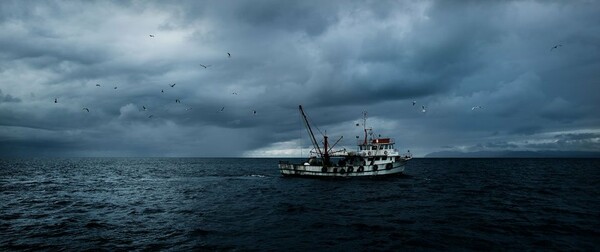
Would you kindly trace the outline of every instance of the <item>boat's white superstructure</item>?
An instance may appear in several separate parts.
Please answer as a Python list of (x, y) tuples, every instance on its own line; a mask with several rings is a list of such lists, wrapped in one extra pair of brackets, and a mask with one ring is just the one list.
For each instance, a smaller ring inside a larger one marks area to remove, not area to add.
[(280, 161), (279, 166), (282, 175), (292, 176), (333, 177), (378, 176), (399, 174), (404, 173), (405, 163), (412, 158), (409, 152), (402, 156), (395, 147), (395, 140), (390, 138), (372, 138), (372, 130), (366, 127), (366, 113), (364, 113), (363, 123), (364, 131), (364, 139), (359, 141), (357, 151), (348, 151), (344, 150), (336, 151), (331, 151), (328, 145), (328, 139), (325, 135), (322, 148), (318, 145), (301, 105), (299, 107), (300, 111), (302, 115), (313, 144), (315, 152), (305, 163), (299, 164), (294, 164), (284, 161)]

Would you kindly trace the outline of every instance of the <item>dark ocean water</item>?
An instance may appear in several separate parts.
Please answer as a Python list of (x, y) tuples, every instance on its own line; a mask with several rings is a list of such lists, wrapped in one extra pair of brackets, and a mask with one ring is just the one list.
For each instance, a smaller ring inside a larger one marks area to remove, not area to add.
[(289, 250), (294, 251), (319, 250), (337, 251), (414, 249), (424, 250), (598, 250), (600, 246), (600, 159), (414, 159), (406, 166), (406, 175), (381, 179), (338, 179), (332, 180), (280, 177), (277, 167), (278, 159), (94, 158), (72, 158), (68, 159), (0, 159), (0, 250), (157, 250)]

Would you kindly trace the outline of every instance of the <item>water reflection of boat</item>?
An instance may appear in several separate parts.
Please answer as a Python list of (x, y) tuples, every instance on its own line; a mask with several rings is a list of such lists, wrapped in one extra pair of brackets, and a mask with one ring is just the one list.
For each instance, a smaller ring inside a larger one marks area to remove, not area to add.
[(364, 139), (358, 141), (358, 147), (357, 151), (347, 151), (344, 149), (333, 152), (333, 148), (338, 143), (341, 138), (336, 141), (333, 146), (329, 147), (328, 137), (323, 134), (323, 147), (319, 146), (303, 108), (299, 106), (300, 112), (314, 148), (306, 162), (299, 164), (292, 164), (286, 161), (280, 161), (278, 166), (283, 176), (334, 177), (377, 176), (393, 175), (400, 174), (404, 172), (406, 162), (413, 157), (409, 153), (401, 155), (395, 147), (394, 139), (391, 138), (373, 137), (372, 129), (366, 127), (366, 111), (363, 115), (363, 121)]

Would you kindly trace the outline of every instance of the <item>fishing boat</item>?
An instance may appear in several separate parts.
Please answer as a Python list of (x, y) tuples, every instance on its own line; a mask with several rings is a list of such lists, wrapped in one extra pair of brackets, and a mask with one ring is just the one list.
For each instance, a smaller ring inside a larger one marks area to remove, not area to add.
[[(344, 148), (339, 150), (332, 150), (335, 146), (344, 136), (340, 137), (332, 146), (329, 146), (327, 134), (323, 134), (323, 146), (320, 146), (316, 139), (308, 119), (301, 105), (299, 107), (301, 116), (313, 146), (308, 159), (303, 163), (297, 164), (293, 164), (288, 161), (279, 161), (279, 168), (283, 176), (329, 177), (350, 177), (373, 176), (385, 176), (402, 174), (405, 168), (405, 164), (413, 157), (409, 152), (402, 154), (395, 148), (395, 142), (393, 138), (385, 138), (380, 135), (374, 137), (373, 128), (367, 128), (367, 113), (363, 111), (363, 124), (364, 138), (356, 137), (358, 141), (356, 151), (348, 151)], [(358, 122), (356, 125), (361, 126)]]

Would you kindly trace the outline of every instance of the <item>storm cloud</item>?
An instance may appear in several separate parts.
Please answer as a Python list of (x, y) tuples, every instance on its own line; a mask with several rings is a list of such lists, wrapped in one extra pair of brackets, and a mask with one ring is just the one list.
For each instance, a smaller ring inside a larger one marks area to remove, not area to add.
[[(593, 1), (415, 1), (259, 1), (52, 1), (0, 1), (0, 86), (0, 156), (298, 156), (307, 153), (310, 144), (297, 111), (301, 103), (319, 129), (333, 138), (344, 137), (339, 146), (352, 149), (361, 128), (355, 126), (364, 111), (368, 112), (368, 124), (379, 134), (395, 138), (401, 151), (409, 150), (419, 157), (440, 150), (480, 151), (505, 150), (600, 151), (600, 120), (597, 116), (600, 106), (600, 4)], [(427, 106), (427, 113), (421, 113), (421, 106)]]

